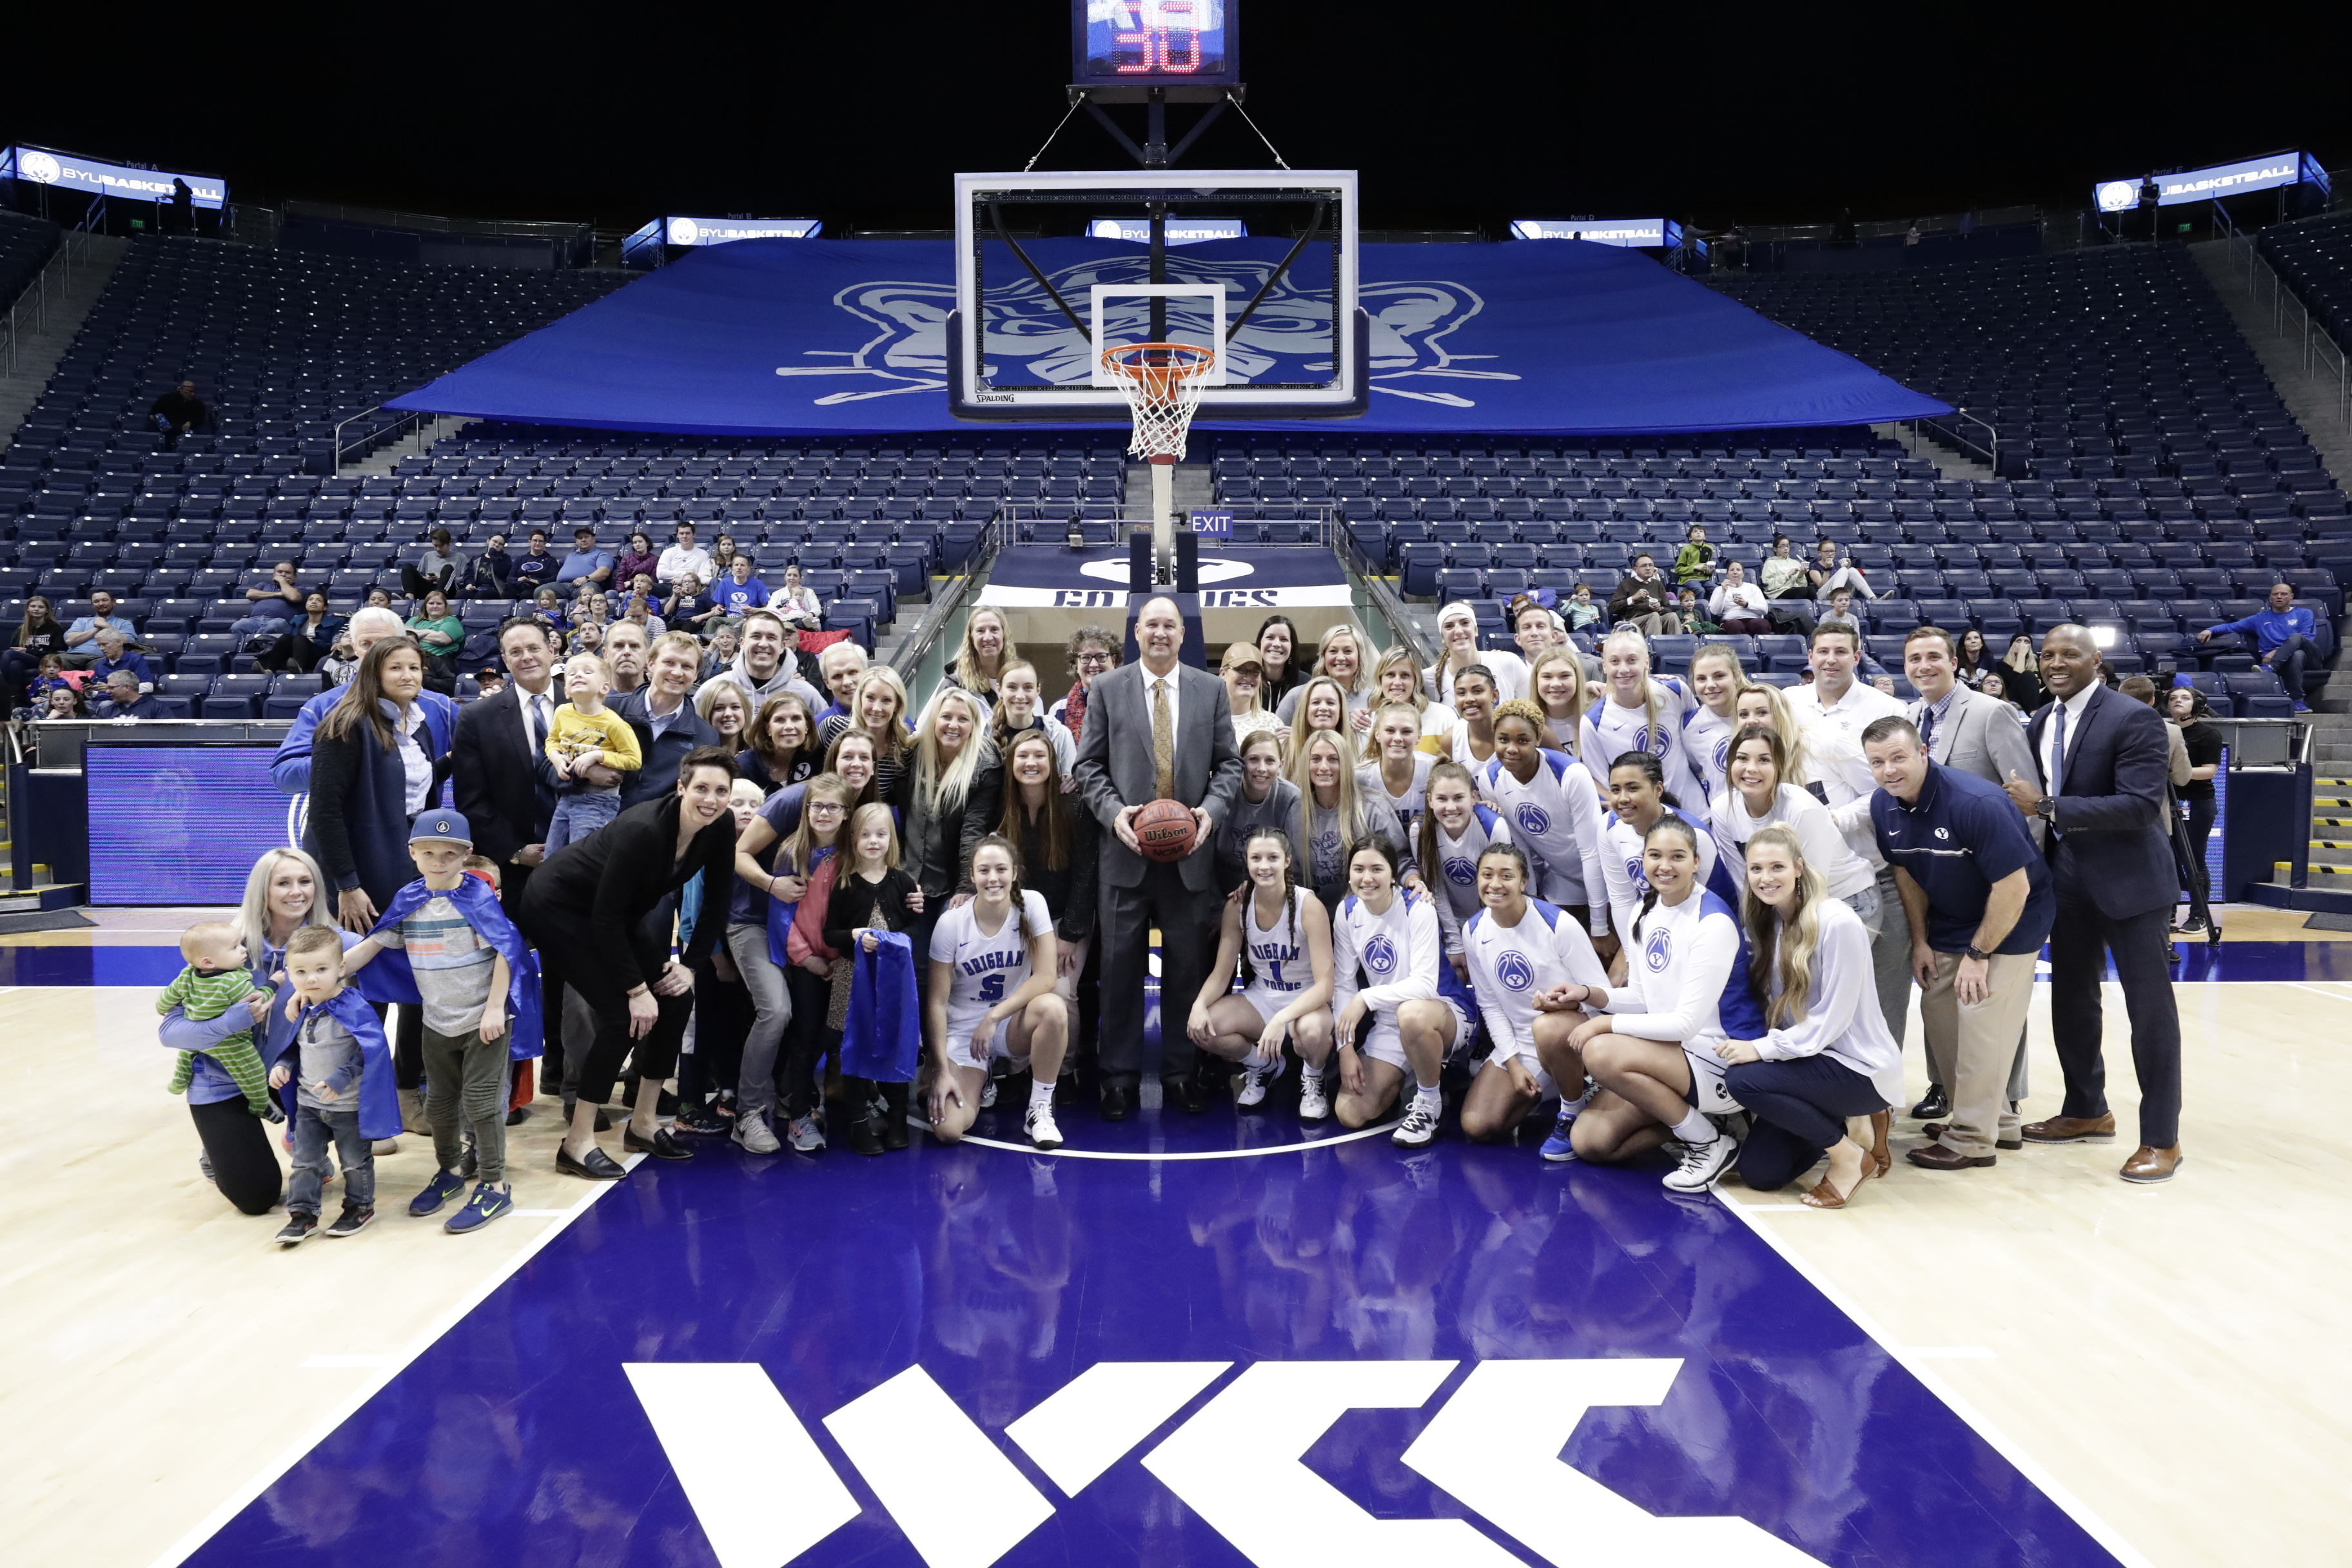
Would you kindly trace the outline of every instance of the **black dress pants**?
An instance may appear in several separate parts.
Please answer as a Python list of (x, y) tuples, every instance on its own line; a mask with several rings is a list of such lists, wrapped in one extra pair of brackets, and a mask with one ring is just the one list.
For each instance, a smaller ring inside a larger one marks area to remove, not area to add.
[(1213, 888), (1197, 893), (1186, 885), (1179, 864), (1146, 862), (1141, 883), (1129, 889), (1102, 881), (1099, 896), (1098, 943), (1102, 952), (1102, 1001), (1097, 1055), (1099, 1080), (1132, 1088), (1139, 1081), (1143, 1060), (1145, 1000), (1150, 931), (1156, 927), (1161, 933), (1160, 1010), (1162, 1022), (1160, 1075), (1164, 1080), (1184, 1078), (1193, 1070), (1197, 1051), (1183, 1026), (1215, 952), (1219, 900)]
[(2133, 1059), (2140, 1093), (2139, 1142), (2161, 1149), (2177, 1144), (2181, 1092), (2180, 1031), (2169, 963), (2169, 904), (2117, 920), (2104, 914), (2094, 900), (2063, 838), (2059, 841), (2053, 868), (2058, 910), (2050, 938), (2053, 1026), (2065, 1085), (2063, 1116), (2092, 1119), (2108, 1112), (2104, 1069), (2102, 981), (2111, 955), (2123, 992), (2130, 1026)]
[(191, 1104), (189, 1109), (218, 1190), (238, 1211), (250, 1215), (265, 1215), (279, 1203), (284, 1192), (284, 1174), (270, 1143), (270, 1124), (256, 1117), (241, 1096), (207, 1104)]

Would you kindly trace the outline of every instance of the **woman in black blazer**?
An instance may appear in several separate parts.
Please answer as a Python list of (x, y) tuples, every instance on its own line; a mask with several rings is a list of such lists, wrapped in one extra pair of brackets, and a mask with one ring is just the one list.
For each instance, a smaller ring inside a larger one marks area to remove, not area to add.
[(633, 1047), (640, 1081), (624, 1146), (666, 1159), (690, 1158), (686, 1147), (655, 1121), (663, 1084), (674, 1070), (683, 1033), (693, 1010), (693, 965), (708, 957), (726, 921), (722, 918), (699, 919), (679, 960), (668, 960), (670, 919), (648, 920), (698, 873), (703, 874), (703, 910), (724, 912), (731, 901), (737, 828), (728, 801), (737, 773), (730, 749), (708, 745), (690, 751), (680, 763), (675, 792), (625, 809), (605, 827), (557, 851), (534, 872), (526, 888), (518, 921), (550, 973), (578, 990), (597, 1016), (594, 1040), (580, 1070), (577, 1100), (557, 1169), (590, 1179), (618, 1179), (625, 1171), (594, 1142), (595, 1117)]
[(449, 737), (436, 713), (418, 702), (424, 670), (422, 650), (404, 636), (375, 643), (339, 701), (320, 721), (313, 745), (308, 819), (303, 847), (315, 858), (334, 892), (336, 917), (346, 929), (365, 933), (397, 890), (417, 877), (408, 848), (410, 824), (437, 798), (450, 768)]

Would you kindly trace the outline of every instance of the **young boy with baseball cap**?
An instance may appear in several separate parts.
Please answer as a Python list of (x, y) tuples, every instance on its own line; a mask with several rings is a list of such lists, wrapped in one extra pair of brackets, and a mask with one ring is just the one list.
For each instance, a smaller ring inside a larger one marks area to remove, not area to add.
[[(353, 975), (383, 954), (394, 954), (368, 990), (377, 999), (421, 1005), (427, 1114), (439, 1168), (408, 1209), (415, 1217), (434, 1215), (464, 1190), (465, 1133), (470, 1122), (478, 1181), (472, 1198), (444, 1227), (456, 1235), (479, 1229), (513, 1207), (505, 1172), (505, 1125), (508, 1072), (513, 1050), (537, 1055), (538, 965), (488, 882), (466, 869), (473, 847), (468, 822), (456, 811), (428, 808), (414, 823), (409, 847), (421, 878), (395, 893), (369, 938), (349, 950), (343, 972)], [(410, 984), (396, 971), (404, 965)]]

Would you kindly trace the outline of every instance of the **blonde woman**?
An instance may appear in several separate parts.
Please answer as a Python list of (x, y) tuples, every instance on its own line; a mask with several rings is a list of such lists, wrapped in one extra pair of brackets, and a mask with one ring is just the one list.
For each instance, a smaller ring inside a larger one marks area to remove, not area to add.
[(1364, 839), (1377, 837), (1391, 847), (1391, 859), (1401, 859), (1406, 851), (1405, 833), (1385, 795), (1366, 795), (1358, 789), (1352, 744), (1333, 730), (1319, 730), (1306, 737), (1292, 765), (1291, 781), (1299, 791), (1298, 812), (1292, 840), (1301, 850), (1300, 878), (1328, 908), (1335, 907), (1347, 891), (1350, 853)]
[(1731, 736), (1738, 727), (1736, 702), (1747, 677), (1736, 651), (1725, 643), (1709, 643), (1698, 648), (1693, 657), (1687, 679), (1695, 702), (1685, 714), (1683, 743), (1710, 805), (1723, 794)]
[(998, 697), (1000, 681), (1011, 647), (1004, 620), (997, 610), (983, 605), (969, 613), (961, 644), (943, 678), (948, 683), (971, 692), (992, 706)]
[(904, 838), (905, 865), (921, 888), (931, 914), (928, 925), (955, 900), (971, 893), (970, 858), (978, 840), (994, 828), (1002, 810), (1003, 774), (998, 754), (987, 733), (990, 709), (974, 692), (943, 686), (934, 696), (917, 728), (911, 749), (911, 786)]
[[(1371, 687), (1364, 637), (1351, 622), (1342, 621), (1326, 629), (1318, 640), (1315, 676), (1337, 683), (1345, 695), (1347, 705), (1347, 728), (1360, 739), (1370, 728)], [(1306, 687), (1285, 698), (1276, 714), (1286, 721), (1292, 721)]]
[(1459, 718), (1449, 705), (1430, 700), (1423, 689), (1423, 675), (1407, 647), (1400, 644), (1388, 649), (1375, 664), (1372, 679), (1372, 700), (1376, 706), (1410, 705), (1421, 718), (1422, 747), (1434, 755), (1440, 752)]
[(1424, 693), (1433, 701), (1444, 701), (1463, 669), (1482, 665), (1489, 670), (1500, 701), (1526, 696), (1529, 690), (1529, 668), (1519, 654), (1507, 649), (1479, 649), (1477, 619), (1470, 604), (1457, 601), (1443, 608), (1438, 622), (1443, 652), (1437, 662), (1424, 674)]
[(1529, 664), (1530, 699), (1546, 713), (1547, 746), (1580, 758), (1580, 727), (1587, 706), (1587, 689), (1581, 657), (1573, 647), (1563, 647), (1545, 649)]
[(1763, 1005), (1764, 1033), (1754, 1038), (1724, 1037), (1714, 1047), (1725, 1064), (1724, 1088), (1751, 1115), (1751, 1132), (1739, 1152), (1739, 1170), (1748, 1185), (1759, 1191), (1777, 1191), (1828, 1154), (1828, 1170), (1802, 1201), (1815, 1208), (1843, 1208), (1864, 1178), (1884, 1173), (1891, 1163), (1884, 1152), (1892, 1106), (1900, 1102), (1904, 1089), (1900, 1050), (1887, 1031), (1877, 1003), (1870, 935), (1855, 912), (1826, 892), (1821, 873), (1807, 862), (1795, 827), (1779, 822), (1758, 829), (1746, 843), (1747, 890), (1743, 904), (1750, 985)]
[(895, 669), (887, 665), (875, 665), (862, 673), (850, 702), (850, 724), (835, 742), (852, 734), (863, 736), (872, 743), (877, 798), (902, 808), (908, 799), (904, 786), (910, 779), (907, 754), (911, 744), (908, 719), (910, 705), (906, 687)]
[(1604, 700), (1589, 707), (1581, 721), (1577, 755), (1590, 761), (1595, 777), (1603, 777), (1626, 752), (1643, 752), (1658, 759), (1664, 766), (1666, 784), (1697, 820), (1702, 833), (1706, 827), (1705, 792), (1683, 743), (1684, 720), (1695, 703), (1684, 683), (1671, 677), (1653, 676), (1647, 641), (1638, 630), (1621, 626), (1601, 643)]
[(1423, 814), (1427, 781), (1438, 757), (1420, 748), (1420, 717), (1412, 705), (1395, 702), (1376, 710), (1370, 746), (1356, 772), (1359, 792), (1384, 798), (1409, 832)]
[(1220, 673), (1227, 689), (1237, 746), (1259, 731), (1271, 731), (1288, 739), (1282, 719), (1263, 705), (1264, 655), (1252, 644), (1237, 641), (1228, 645), (1221, 661)]
[(1292, 710), (1281, 720), (1288, 725), (1286, 760), (1297, 759), (1308, 736), (1319, 731), (1345, 731), (1349, 705), (1348, 694), (1338, 681), (1318, 675), (1295, 690), (1284, 704)]

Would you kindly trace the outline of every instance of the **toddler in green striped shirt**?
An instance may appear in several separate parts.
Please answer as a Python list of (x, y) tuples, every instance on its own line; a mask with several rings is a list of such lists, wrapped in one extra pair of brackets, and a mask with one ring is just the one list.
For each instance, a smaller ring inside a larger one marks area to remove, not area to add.
[[(156, 1012), (165, 1016), (176, 1006), (192, 1021), (214, 1020), (243, 1002), (257, 988), (247, 966), (246, 943), (236, 926), (224, 921), (205, 921), (192, 926), (184, 932), (179, 947), (188, 965), (157, 995)], [(250, 1029), (226, 1037), (207, 1052), (238, 1086), (256, 1117), (278, 1120), (266, 1083), (266, 1071)], [(184, 1095), (194, 1078), (196, 1052), (182, 1051), (167, 1091)]]

